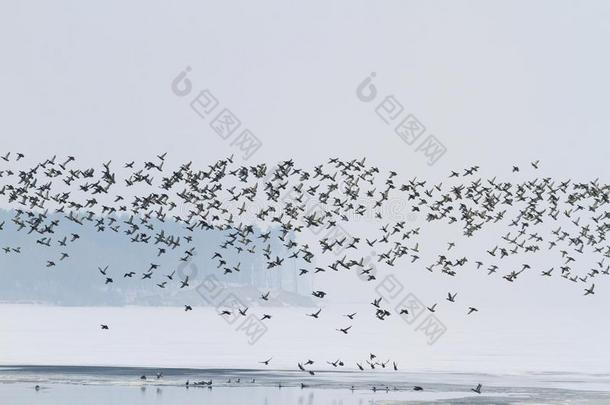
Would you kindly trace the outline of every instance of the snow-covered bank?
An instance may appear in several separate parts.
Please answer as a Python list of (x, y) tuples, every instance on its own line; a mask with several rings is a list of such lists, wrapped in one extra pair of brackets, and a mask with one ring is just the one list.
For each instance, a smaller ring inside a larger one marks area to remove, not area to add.
[[(177, 307), (50, 307), (31, 305), (0, 305), (0, 365), (23, 364), (134, 366), (212, 368), (262, 368), (260, 361), (273, 357), (269, 368), (291, 370), (309, 358), (316, 361), (315, 369), (335, 369), (325, 362), (340, 359), (345, 362), (344, 370), (354, 370), (356, 361), (363, 362), (372, 351), (381, 361), (394, 360), (401, 371), (453, 371), (458, 372), (507, 373), (563, 371), (608, 373), (610, 364), (609, 331), (594, 323), (595, 314), (578, 318), (567, 316), (565, 311), (548, 312), (545, 318), (515, 324), (508, 320), (511, 309), (494, 308), (493, 315), (484, 312), (476, 319), (453, 318), (447, 313), (438, 315), (448, 330), (430, 346), (425, 331), (394, 316), (382, 321), (377, 320), (367, 306), (336, 306), (324, 308), (318, 321), (304, 315), (309, 312), (306, 308), (250, 308), (248, 314), (273, 313), (273, 318), (264, 322), (267, 328), (253, 344), (248, 327), (241, 318), (230, 324), (212, 308), (197, 307), (188, 313)], [(335, 330), (353, 323), (353, 328), (347, 336)], [(359, 312), (353, 322), (342, 315), (349, 312)], [(105, 332), (99, 329), (102, 322), (111, 328)], [(386, 371), (377, 367), (374, 372)]]

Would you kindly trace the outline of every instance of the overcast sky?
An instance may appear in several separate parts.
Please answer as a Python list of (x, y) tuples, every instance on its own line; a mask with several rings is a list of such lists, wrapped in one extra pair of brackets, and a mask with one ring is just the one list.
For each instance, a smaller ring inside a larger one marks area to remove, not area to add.
[[(250, 161), (295, 157), (304, 164), (333, 155), (362, 156), (420, 176), (443, 175), (450, 169), (477, 163), (486, 169), (509, 171), (512, 163), (541, 159), (545, 168), (558, 175), (606, 176), (610, 117), (604, 110), (610, 93), (608, 43), (610, 36), (610, 6), (609, 2), (533, 1), (489, 2), (331, 1), (247, 1), (219, 2), (109, 1), (101, 3), (4, 1), (0, 13), (0, 41), (3, 62), (0, 67), (1, 150), (22, 150), (32, 155), (70, 153), (96, 162), (105, 157), (145, 158), (165, 150), (175, 159), (207, 162), (232, 153), (235, 148), (209, 128), (211, 118), (201, 119), (188, 105), (200, 90), (208, 89), (217, 98), (220, 108), (229, 108), (263, 144)], [(375, 113), (376, 104), (390, 94), (415, 116), (444, 144), (448, 151), (433, 168), (428, 167), (424, 155), (405, 143)], [(377, 99), (368, 104), (356, 98), (356, 86), (371, 72), (376, 72)], [(171, 91), (171, 81), (188, 65), (194, 91), (181, 99)]]

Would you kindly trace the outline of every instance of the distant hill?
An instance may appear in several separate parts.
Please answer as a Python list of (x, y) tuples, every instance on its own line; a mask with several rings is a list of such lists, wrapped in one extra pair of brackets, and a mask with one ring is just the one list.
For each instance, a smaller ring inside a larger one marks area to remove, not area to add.
[[(0, 247), (20, 248), (21, 253), (0, 251), (0, 302), (35, 302), (47, 304), (73, 306), (125, 305), (206, 305), (205, 301), (196, 293), (196, 288), (206, 276), (215, 275), (229, 290), (246, 289), (251, 292), (273, 290), (281, 292), (273, 295), (283, 297), (277, 304), (308, 305), (311, 281), (306, 277), (298, 277), (294, 262), (286, 259), (283, 267), (267, 270), (262, 254), (238, 254), (233, 250), (223, 249), (222, 253), (229, 264), (236, 265), (239, 261), (241, 271), (224, 276), (211, 258), (223, 239), (224, 232), (216, 230), (193, 232), (193, 244), (187, 245), (183, 239), (182, 245), (174, 250), (165, 246), (167, 253), (157, 257), (158, 250), (153, 244), (131, 243), (128, 235), (115, 233), (111, 231), (96, 232), (93, 227), (77, 225), (63, 220), (58, 232), (52, 235), (51, 247), (36, 244), (36, 240), (44, 236), (34, 233), (27, 235), (27, 228), (19, 231), (11, 219), (15, 212), (0, 209), (0, 223), (5, 221), (4, 230), (0, 232)], [(164, 232), (186, 236), (185, 232), (177, 223), (163, 223)], [(180, 262), (178, 258), (184, 255), (184, 251), (192, 246), (196, 247), (197, 254), (190, 263)], [(142, 280), (142, 273), (148, 271), (151, 262), (159, 265), (151, 280)], [(78, 233), (81, 237), (73, 243), (68, 242), (66, 247), (59, 246), (58, 241), (67, 236), (69, 240), (71, 233)], [(97, 269), (109, 265), (108, 273), (115, 282), (104, 285), (105, 278)], [(179, 289), (177, 278), (190, 277), (190, 288)], [(279, 242), (272, 242), (272, 249), (280, 253), (284, 248)], [(173, 282), (163, 276), (177, 270)], [(62, 251), (68, 253), (71, 257), (59, 262)], [(169, 281), (164, 290), (155, 285), (163, 281)], [(135, 271), (133, 278), (124, 278), (123, 273)], [(50, 268), (45, 267), (48, 259), (58, 264)], [(60, 218), (60, 214), (50, 214), (50, 218)]]

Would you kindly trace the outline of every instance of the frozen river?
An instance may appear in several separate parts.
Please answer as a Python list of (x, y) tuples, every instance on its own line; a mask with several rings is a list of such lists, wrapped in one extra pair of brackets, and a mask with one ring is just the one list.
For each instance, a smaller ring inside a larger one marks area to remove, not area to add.
[[(344, 335), (336, 332), (334, 319), (340, 319), (346, 308), (327, 308), (314, 329), (305, 314), (308, 308), (273, 308), (274, 317), (265, 334), (253, 344), (237, 324), (229, 324), (211, 308), (198, 307), (188, 314), (175, 307), (113, 307), (103, 308), (49, 307), (33, 305), (0, 305), (0, 404), (202, 404), (261, 404), (272, 405), (441, 403), (462, 404), (610, 404), (610, 374), (608, 367), (607, 329), (602, 329), (589, 344), (573, 345), (580, 338), (585, 344), (590, 336), (567, 320), (562, 324), (553, 320), (544, 328), (534, 326), (515, 329), (495, 316), (483, 317), (469, 328), (460, 329), (458, 323), (447, 318), (448, 332), (434, 344), (428, 344), (425, 334), (398, 318), (386, 322), (362, 321), (357, 334)], [(371, 352), (382, 362), (390, 361), (387, 367), (357, 371), (356, 362), (364, 364)], [(297, 365), (309, 359), (316, 361), (306, 369), (316, 372), (313, 376), (298, 370)], [(186, 388), (185, 382), (213, 381), (212, 386)], [(345, 366), (335, 368), (327, 362), (343, 360)], [(480, 395), (470, 390), (479, 383), (484, 386)], [(100, 323), (109, 323), (109, 331), (100, 331)], [(258, 362), (272, 357), (268, 368)], [(393, 360), (397, 362), (398, 372), (392, 369)], [(413, 391), (419, 385), (423, 390)]]
[[(259, 404), (263, 405), (372, 404), (429, 403), (474, 404), (535, 404), (605, 404), (610, 403), (610, 375), (543, 374), (498, 376), (475, 374), (435, 373), (395, 373), (319, 372), (314, 376), (306, 376), (301, 373), (290, 371), (233, 370), (163, 369), (113, 367), (82, 367), (13, 366), (0, 368), (0, 404), (55, 404), (78, 403), (107, 405), (120, 404)], [(471, 392), (472, 381), (480, 381), (483, 385), (482, 394)], [(212, 380), (212, 386), (193, 386), (193, 382)], [(422, 391), (413, 391), (414, 386), (422, 387)], [(162, 372), (160, 379), (155, 376)], [(148, 379), (142, 380), (144, 374)]]

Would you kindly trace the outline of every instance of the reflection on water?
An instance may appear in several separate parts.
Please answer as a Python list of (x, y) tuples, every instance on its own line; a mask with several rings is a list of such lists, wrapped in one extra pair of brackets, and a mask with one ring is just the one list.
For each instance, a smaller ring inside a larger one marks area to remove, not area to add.
[[(16, 367), (0, 369), (0, 404), (91, 404), (96, 405), (131, 404), (204, 404), (317, 405), (345, 405), (423, 403), (479, 404), (570, 403), (610, 403), (610, 375), (566, 375), (548, 374), (504, 376), (434, 373), (425, 374), (395, 373), (371, 375), (364, 373), (320, 373), (313, 377), (305, 377), (297, 372), (231, 370), (149, 369), (90, 367)], [(212, 387), (192, 387), (192, 381), (213, 379)], [(483, 393), (479, 395), (471, 391), (474, 381), (483, 383)], [(424, 391), (413, 391), (414, 385), (422, 386)], [(164, 374), (158, 380), (155, 375), (158, 371)], [(147, 380), (141, 380), (140, 375), (147, 375)], [(187, 379), (191, 384), (190, 388), (185, 386)]]

